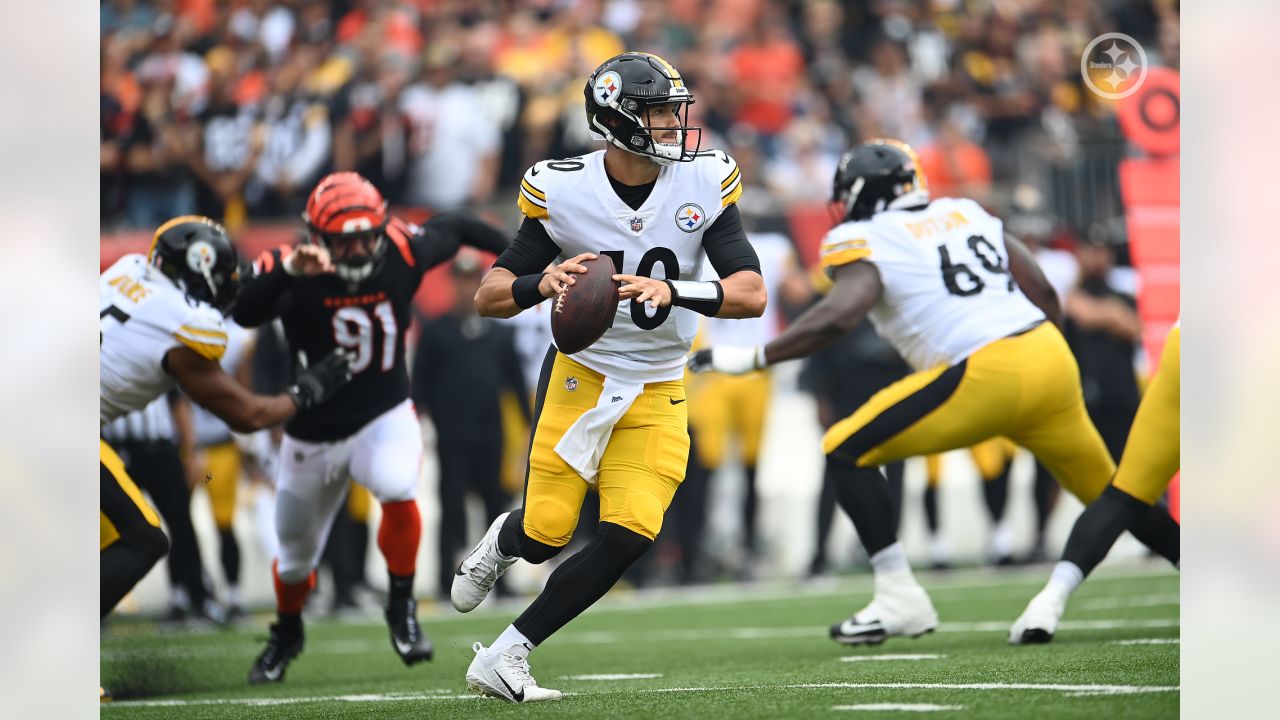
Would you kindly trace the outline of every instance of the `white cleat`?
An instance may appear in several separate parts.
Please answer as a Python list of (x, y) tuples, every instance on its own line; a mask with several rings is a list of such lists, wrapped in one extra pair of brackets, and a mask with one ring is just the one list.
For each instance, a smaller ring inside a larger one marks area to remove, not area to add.
[(938, 623), (938, 616), (925, 590), (908, 575), (896, 574), (889, 576), (880, 576), (875, 579), (875, 594), (873, 600), (863, 609), (850, 618), (830, 626), (830, 637), (836, 642), (847, 645), (878, 645), (891, 636), (918, 637), (934, 630)]
[(460, 564), (455, 574), (451, 588), (451, 598), (453, 606), (460, 612), (466, 613), (476, 608), (486, 597), (496, 581), (518, 558), (504, 558), (498, 550), (498, 536), (501, 528), (510, 512), (499, 514), (480, 541)]
[(476, 655), (467, 669), (466, 678), (468, 687), (471, 691), (517, 703), (559, 700), (563, 695), (561, 691), (539, 687), (531, 675), (527, 658), (510, 652), (502, 652), (492, 648), (487, 649), (478, 641), (471, 646)]
[(1009, 640), (1010, 645), (1033, 644), (1044, 644), (1051, 641), (1065, 609), (1065, 601), (1047, 587), (1034, 597), (1010, 629)]

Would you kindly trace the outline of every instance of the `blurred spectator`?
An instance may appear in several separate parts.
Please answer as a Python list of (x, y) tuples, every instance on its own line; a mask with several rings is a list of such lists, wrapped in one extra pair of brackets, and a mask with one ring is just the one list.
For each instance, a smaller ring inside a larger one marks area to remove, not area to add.
[(155, 227), (176, 216), (192, 214), (196, 208), (194, 177), (188, 162), (195, 144), (194, 127), (181, 121), (172, 101), (174, 90), (171, 79), (163, 76), (145, 77), (141, 102), (129, 130), (123, 139), (124, 166), (129, 174), (127, 189), (126, 212), (130, 224), (136, 227)]
[(1133, 296), (1126, 286), (1124, 274), (1115, 272), (1114, 252), (1106, 232), (1095, 227), (1077, 248), (1081, 274), (1079, 285), (1066, 298), (1066, 336), (1079, 364), (1086, 407), (1115, 461), (1120, 457), (1140, 399), (1134, 368), (1134, 359), (1141, 336), (1141, 329)]
[(774, 136), (784, 131), (792, 117), (791, 103), (796, 89), (805, 70), (803, 55), (790, 34), (789, 26), (776, 10), (772, 12), (763, 12), (753, 25), (747, 40), (730, 54), (728, 61), (734, 82), (733, 86), (738, 93), (736, 121), (749, 126), (761, 134), (766, 143)]
[(459, 253), (453, 264), (455, 298), (451, 311), (439, 317), (422, 321), (412, 375), (412, 391), (415, 407), (434, 420), (440, 467), (439, 484), (441, 516), (439, 543), (439, 597), (448, 597), (455, 569), (476, 533), (467, 529), (465, 499), (469, 490), (477, 494), (484, 504), (484, 518), (495, 517), (509, 509), (512, 499), (501, 487), (501, 468), (503, 441), (500, 399), (504, 390), (512, 392), (519, 400), (525, 420), (531, 419), (530, 399), (509, 326), (478, 316), (473, 301), (484, 272), (477, 253)]
[(984, 205), (990, 201), (992, 185), (992, 174), (990, 162), (985, 151), (966, 136), (957, 118), (949, 117), (943, 120), (933, 141), (919, 149), (920, 161), (928, 182), (931, 197), (968, 197)]
[(409, 174), (405, 200), (440, 212), (484, 201), (493, 193), (496, 177), (500, 136), (492, 118), (486, 115), (482, 99), (475, 87), (463, 84), (456, 78), (456, 64), (459, 58), (459, 48), (447, 40), (427, 48), (423, 80), (406, 88), (400, 97), (399, 107), (409, 126)]
[(895, 138), (917, 147), (923, 145), (930, 139), (930, 132), (926, 124), (922, 85), (910, 72), (905, 51), (901, 44), (882, 37), (874, 43), (871, 52), (871, 64), (857, 68), (853, 73), (852, 82), (858, 94), (857, 119), (864, 139), (879, 137)]
[(247, 213), (244, 194), (245, 187), (253, 173), (264, 146), (265, 129), (251, 111), (240, 106), (237, 96), (236, 58), (233, 51), (222, 46), (209, 52), (207, 59), (210, 70), (209, 102), (198, 117), (200, 128), (192, 154), (192, 165), (200, 182), (198, 189), (198, 213), (223, 221), (234, 234), (243, 223)]
[(307, 74), (316, 67), (320, 58), (312, 51), (305, 49), (287, 57), (283, 63), (269, 72), (269, 93), (256, 108), (265, 127), (265, 138), (262, 153), (245, 188), (245, 196), (251, 214), (257, 216), (296, 217), (301, 213), (312, 183), (330, 160), (332, 148), (332, 134), (326, 103), (308, 92), (302, 83)]
[(770, 193), (782, 203), (801, 203), (824, 202), (831, 196), (832, 179), (839, 161), (839, 154), (825, 145), (823, 135), (823, 127), (813, 119), (799, 119), (786, 130), (781, 146), (781, 150), (765, 169), (763, 180), (767, 183)]

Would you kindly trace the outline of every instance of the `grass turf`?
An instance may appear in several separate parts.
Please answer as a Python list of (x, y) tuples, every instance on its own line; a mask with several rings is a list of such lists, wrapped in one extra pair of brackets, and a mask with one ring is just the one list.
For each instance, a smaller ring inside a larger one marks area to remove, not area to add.
[[(871, 590), (869, 577), (845, 578), (828, 587), (779, 584), (640, 595), (615, 592), (532, 654), (532, 669), (540, 684), (573, 694), (561, 701), (523, 706), (467, 696), (464, 678), (472, 641), (490, 642), (520, 610), (514, 605), (460, 616), (450, 608), (424, 608), (420, 616), (436, 645), (436, 660), (406, 669), (393, 654), (384, 626), (376, 620), (354, 623), (320, 620), (307, 623), (307, 649), (289, 668), (284, 683), (251, 687), (243, 680), (265, 634), (266, 617), (256, 617), (242, 629), (215, 632), (161, 631), (146, 622), (117, 621), (102, 641), (101, 680), (118, 698), (101, 711), (105, 719), (344, 718), (723, 718), (900, 717), (902, 711), (837, 708), (888, 703), (950, 706), (933, 717), (1018, 718), (1176, 717), (1179, 709), (1178, 575), (1147, 567), (1102, 570), (1078, 591), (1055, 640), (1049, 646), (1011, 647), (1005, 643), (1007, 628), (1048, 575), (1044, 567), (1021, 572), (920, 574), (943, 620), (938, 632), (916, 640), (892, 639), (879, 647), (845, 648), (826, 639), (826, 626), (865, 604)], [(594, 680), (566, 677), (599, 674), (658, 674), (652, 678)], [(904, 654), (940, 657), (846, 661), (841, 658)], [(874, 687), (907, 683), (930, 687)], [(1025, 688), (1018, 685), (1054, 685), (1062, 688)], [(1126, 639), (1157, 642), (1121, 645)]]

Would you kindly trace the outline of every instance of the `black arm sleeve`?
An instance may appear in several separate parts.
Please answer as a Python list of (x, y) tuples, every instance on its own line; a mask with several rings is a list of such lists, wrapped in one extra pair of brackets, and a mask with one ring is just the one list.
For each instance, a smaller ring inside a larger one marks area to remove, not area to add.
[(703, 236), (703, 248), (721, 279), (740, 271), (749, 270), (761, 274), (760, 264), (757, 254), (747, 238), (736, 203), (725, 209)]
[(289, 297), (288, 290), (293, 280), (285, 271), (283, 265), (282, 251), (278, 249), (270, 250), (274, 261), (271, 268), (268, 272), (258, 274), (244, 283), (237, 294), (232, 314), (236, 323), (244, 327), (255, 327), (283, 313)]
[(517, 277), (543, 272), (547, 266), (560, 255), (561, 250), (551, 238), (540, 221), (526, 217), (521, 225), (514, 241), (501, 254), (493, 266), (508, 270)]
[(411, 247), (418, 268), (424, 272), (454, 256), (462, 244), (496, 254), (501, 253), (508, 247), (506, 235), (498, 229), (467, 211), (454, 211), (432, 217), (422, 225), (422, 233), (411, 238)]

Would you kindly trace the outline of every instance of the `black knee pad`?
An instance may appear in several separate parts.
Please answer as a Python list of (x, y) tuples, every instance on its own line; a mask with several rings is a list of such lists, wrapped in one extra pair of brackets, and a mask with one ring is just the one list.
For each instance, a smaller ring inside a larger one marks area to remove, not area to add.
[(608, 522), (601, 522), (597, 535), (609, 556), (616, 557), (625, 562), (628, 566), (644, 555), (653, 544), (653, 540), (620, 525)]

